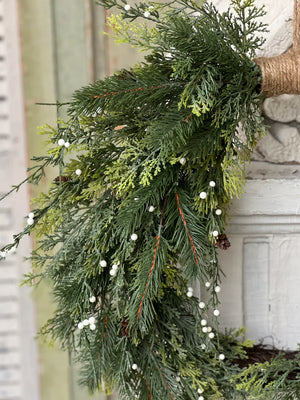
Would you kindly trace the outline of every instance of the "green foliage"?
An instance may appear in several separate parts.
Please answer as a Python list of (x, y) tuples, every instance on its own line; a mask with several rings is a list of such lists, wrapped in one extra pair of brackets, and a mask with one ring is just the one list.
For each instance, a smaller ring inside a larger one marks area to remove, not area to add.
[[(238, 340), (241, 332), (225, 334), (218, 332), (218, 320), (213, 314), (219, 303), (215, 287), (220, 284), (221, 271), (217, 259), (217, 236), (224, 233), (227, 207), (233, 197), (241, 194), (244, 182), (244, 165), (258, 138), (264, 131), (260, 110), (263, 98), (259, 90), (261, 75), (251, 58), (264, 41), (259, 35), (266, 29), (259, 19), (265, 13), (250, 0), (232, 0), (232, 9), (221, 14), (208, 2), (202, 6), (191, 0), (154, 1), (137, 3), (125, 11), (126, 0), (100, 0), (99, 4), (109, 9), (114, 7), (122, 11), (121, 15), (110, 17), (110, 24), (118, 40), (128, 42), (146, 51), (145, 62), (77, 90), (68, 106), (69, 122), (58, 121), (57, 128), (43, 127), (41, 133), (47, 135), (49, 147), (45, 156), (35, 157), (36, 165), (29, 172), (28, 182), (38, 184), (49, 166), (56, 168), (57, 176), (48, 192), (33, 200), (34, 221), (15, 237), (15, 243), (6, 246), (0, 254), (2, 259), (27, 234), (34, 231), (39, 241), (31, 256), (34, 270), (25, 277), (28, 284), (50, 279), (58, 308), (42, 330), (42, 334), (58, 340), (64, 348), (71, 349), (82, 367), (81, 382), (92, 392), (118, 390), (121, 399), (196, 400), (202, 390), (206, 399), (223, 399), (264, 398), (271, 393), (274, 398), (292, 398), (299, 389), (299, 362), (280, 358), (267, 365), (254, 365), (242, 371), (236, 364), (237, 359), (246, 357), (246, 350), (250, 343)], [(207, 292), (208, 301), (204, 308), (199, 308), (198, 299), (187, 289), (198, 281)], [(151, 26), (140, 22), (141, 16), (152, 22)], [(69, 142), (70, 146), (58, 145), (60, 139)], [(210, 288), (203, 287), (205, 282), (210, 282)], [(204, 326), (202, 320), (207, 320), (210, 326)]]
[(251, 365), (232, 379), (236, 384), (237, 389), (246, 393), (249, 399), (285, 400), (289, 399), (298, 399), (300, 394), (300, 362), (299, 355), (294, 359), (286, 359), (283, 354), (271, 360), (273, 362), (258, 363)]

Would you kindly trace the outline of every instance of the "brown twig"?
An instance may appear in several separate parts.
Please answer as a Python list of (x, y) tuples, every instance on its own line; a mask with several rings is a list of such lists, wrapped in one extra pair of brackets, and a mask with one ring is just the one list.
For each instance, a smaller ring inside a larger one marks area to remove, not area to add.
[(140, 303), (137, 315), (138, 318), (140, 318), (142, 310), (142, 308), (144, 300), (147, 290), (150, 280), (152, 274), (155, 266), (156, 261), (156, 257), (159, 246), (160, 240), (160, 234), (163, 224), (163, 220), (167, 204), (168, 197), (167, 193), (165, 196), (163, 205), (161, 213), (160, 223), (159, 228), (159, 232), (156, 238), (156, 242), (153, 259), (152, 264), (150, 269), (145, 287)]
[[(163, 373), (161, 369), (158, 364), (158, 368), (160, 372), (163, 379), (165, 385), (168, 391), (169, 396), (171, 400), (175, 400), (174, 399), (171, 393), (170, 388)], [(149, 342), (147, 343), (151, 353), (154, 358), (155, 356), (155, 355), (153, 351)]]
[(197, 252), (195, 247), (194, 242), (188, 227), (185, 219), (184, 214), (182, 210), (180, 205), (178, 193), (175, 194), (176, 197), (178, 208), (180, 214), (185, 227), (186, 227), (187, 232), (191, 243), (192, 248), (194, 253), (195, 259), (196, 264), (198, 265), (198, 261)]

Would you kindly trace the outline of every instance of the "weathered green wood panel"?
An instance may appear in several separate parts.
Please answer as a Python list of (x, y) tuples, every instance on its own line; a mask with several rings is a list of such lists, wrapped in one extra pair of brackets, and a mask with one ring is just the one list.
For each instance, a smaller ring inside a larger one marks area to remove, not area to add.
[(87, 29), (86, 22), (86, 2), (82, 0), (52, 0), (52, 14), (53, 36), (55, 52), (54, 51), (57, 94), (58, 101), (68, 101), (75, 89), (87, 84), (89, 80), (88, 69), (87, 48), (87, 40), (86, 33)]
[[(109, 37), (107, 43), (107, 51), (109, 55), (107, 65), (107, 73), (110, 74), (123, 68), (128, 68), (141, 61), (144, 57), (145, 53), (144, 54), (137, 49), (128, 44), (117, 44), (113, 38)], [(107, 33), (110, 34), (112, 33), (108, 27), (107, 29)]]
[[(51, 19), (51, 0), (19, 0), (23, 69), (24, 92), (27, 130), (28, 134), (28, 157), (41, 153), (43, 146), (43, 139), (36, 134), (38, 126), (46, 123), (55, 124), (56, 118), (56, 110), (51, 107), (36, 106), (35, 102), (56, 102), (56, 94), (53, 55), (53, 41)], [(68, 362), (66, 354), (58, 351), (39, 341), (39, 349), (41, 398), (44, 400), (69, 399), (68, 371)], [(53, 307), (47, 290), (43, 284), (35, 293), (37, 320), (39, 326), (45, 323)], [(37, 193), (32, 191), (31, 196)], [(48, 182), (44, 181), (45, 187)]]
[[(27, 129), (28, 135), (28, 148), (29, 156), (39, 153), (41, 144), (43, 139), (36, 136), (37, 126), (47, 123), (54, 123), (56, 118), (56, 111), (52, 108), (36, 106), (35, 102), (51, 102), (56, 101), (55, 81), (54, 76), (53, 51), (52, 28), (49, 16), (51, 13), (51, 0), (19, 0), (21, 31), (22, 55), (23, 67), (23, 79)], [(34, 136), (34, 140), (30, 139)]]
[(92, 38), (92, 43), (91, 43), (93, 54), (93, 66), (94, 70), (93, 73), (92, 80), (99, 79), (103, 78), (108, 72), (108, 63), (109, 57), (107, 49), (108, 36), (107, 38), (103, 33), (106, 31), (105, 16), (105, 12), (102, 7), (96, 4), (93, 0), (89, 0), (91, 4), (89, 9), (90, 15)]

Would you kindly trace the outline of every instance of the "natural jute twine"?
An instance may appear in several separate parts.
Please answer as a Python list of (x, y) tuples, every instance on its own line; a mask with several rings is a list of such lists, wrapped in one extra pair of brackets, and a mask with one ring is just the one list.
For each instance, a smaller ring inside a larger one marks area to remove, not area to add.
[(294, 11), (294, 17), (293, 47), (283, 55), (272, 57), (262, 57), (254, 59), (254, 62), (258, 65), (262, 72), (262, 91), (266, 97), (271, 97), (283, 94), (300, 94), (300, 0), (295, 0)]

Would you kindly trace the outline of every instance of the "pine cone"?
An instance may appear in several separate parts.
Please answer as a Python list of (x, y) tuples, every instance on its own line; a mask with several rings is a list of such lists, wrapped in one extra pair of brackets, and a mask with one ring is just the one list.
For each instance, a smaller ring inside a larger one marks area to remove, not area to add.
[(121, 331), (123, 337), (128, 337), (129, 335), (129, 330), (128, 326), (129, 324), (129, 320), (126, 318), (124, 318), (122, 322)]
[(53, 183), (56, 183), (54, 184), (59, 185), (60, 181), (62, 182), (66, 182), (71, 180), (71, 177), (69, 176), (60, 176), (62, 177), (56, 176), (58, 177), (54, 178)]
[(218, 237), (217, 241), (217, 245), (220, 249), (225, 250), (227, 250), (231, 245), (231, 244), (226, 235), (227, 234), (222, 234)]

